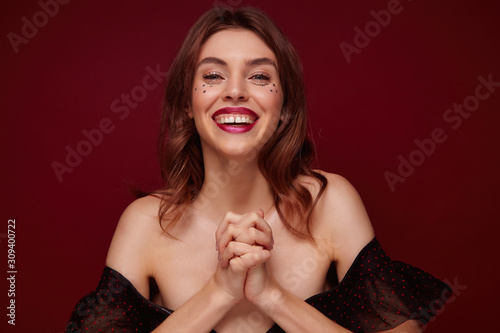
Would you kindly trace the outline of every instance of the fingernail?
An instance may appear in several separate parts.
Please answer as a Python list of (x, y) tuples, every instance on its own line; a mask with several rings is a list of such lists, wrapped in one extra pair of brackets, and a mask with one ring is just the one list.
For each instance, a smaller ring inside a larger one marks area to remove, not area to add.
[(218, 260), (221, 260), (221, 255), (219, 251), (218, 254)]

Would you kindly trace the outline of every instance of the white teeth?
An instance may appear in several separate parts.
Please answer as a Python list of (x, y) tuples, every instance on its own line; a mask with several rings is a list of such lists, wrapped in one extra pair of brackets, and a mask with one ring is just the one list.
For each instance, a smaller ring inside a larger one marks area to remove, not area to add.
[(251, 124), (255, 122), (255, 120), (252, 116), (238, 115), (234, 116), (230, 115), (219, 115), (221, 116), (216, 116), (214, 119), (217, 123), (222, 124)]

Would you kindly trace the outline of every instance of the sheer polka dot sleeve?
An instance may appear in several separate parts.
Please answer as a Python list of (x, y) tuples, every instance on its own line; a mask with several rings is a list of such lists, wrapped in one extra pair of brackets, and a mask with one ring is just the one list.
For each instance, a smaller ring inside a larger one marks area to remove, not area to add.
[[(420, 269), (399, 261), (394, 261), (390, 259), (375, 238), (359, 253), (343, 279), (335, 288), (311, 297), (306, 301), (336, 323), (354, 332), (373, 332), (389, 330), (410, 319), (414, 319), (426, 324), (440, 309), (452, 294), (451, 287)], [(129, 281), (117, 271), (106, 266), (96, 289), (78, 302), (66, 327), (66, 332), (151, 332), (167, 318), (172, 311), (158, 305), (143, 297)], [(284, 332), (278, 325), (274, 325), (267, 333)]]
[(126, 278), (116, 271), (106, 266), (103, 272), (101, 279), (95, 291), (80, 300), (74, 309), (71, 317), (66, 327), (66, 332), (111, 332), (115, 333), (122, 332), (151, 332), (168, 317), (171, 311), (167, 309), (155, 304), (142, 296)]
[[(420, 269), (399, 261), (392, 261), (382, 248), (375, 237), (371, 242), (366, 245), (357, 257), (341, 282), (333, 289), (311, 297), (306, 301), (332, 320), (353, 332), (373, 332), (389, 330), (410, 319), (418, 320), (424, 326), (440, 309), (452, 294), (452, 289), (446, 284)], [(276, 324), (269, 332), (283, 332)]]

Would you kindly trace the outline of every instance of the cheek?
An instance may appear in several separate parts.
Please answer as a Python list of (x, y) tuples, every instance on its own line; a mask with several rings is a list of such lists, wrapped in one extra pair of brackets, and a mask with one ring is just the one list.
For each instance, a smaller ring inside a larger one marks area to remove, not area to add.
[(262, 108), (270, 112), (276, 113), (276, 112), (280, 113), (282, 108), (283, 102), (283, 95), (280, 90), (273, 87), (265, 86), (267, 87), (261, 87), (255, 94), (256, 99)]
[(220, 92), (219, 91), (221, 86), (219, 85), (211, 85), (203, 83), (199, 83), (199, 84), (194, 85), (193, 92), (193, 96), (197, 95), (201, 96), (205, 96)]
[(265, 87), (260, 90), (259, 95), (255, 95), (256, 99), (266, 115), (264, 119), (263, 129), (266, 133), (264, 135), (267, 141), (277, 128), (280, 120), (283, 103), (283, 96), (280, 92), (276, 93), (274, 92), (270, 93), (270, 88)]
[(198, 84), (194, 86), (192, 93), (192, 101), (193, 113), (198, 113), (195, 111), (206, 111), (207, 107), (209, 106), (216, 100), (220, 93), (220, 86), (212, 86), (205, 84)]
[(272, 86), (269, 86), (269, 91), (270, 93), (281, 94), (278, 87), (277, 88), (276, 84), (273, 83)]

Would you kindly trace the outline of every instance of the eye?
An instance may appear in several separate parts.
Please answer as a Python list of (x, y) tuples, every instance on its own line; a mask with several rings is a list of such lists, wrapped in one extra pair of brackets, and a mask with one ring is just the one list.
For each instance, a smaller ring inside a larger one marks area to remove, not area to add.
[(216, 72), (211, 72), (203, 75), (203, 80), (208, 83), (211, 84), (217, 84), (221, 82), (224, 79), (222, 75)]
[(269, 84), (270, 78), (271, 78), (268, 74), (262, 73), (255, 73), (250, 76), (250, 78), (252, 81), (253, 79), (255, 84), (263, 86)]

